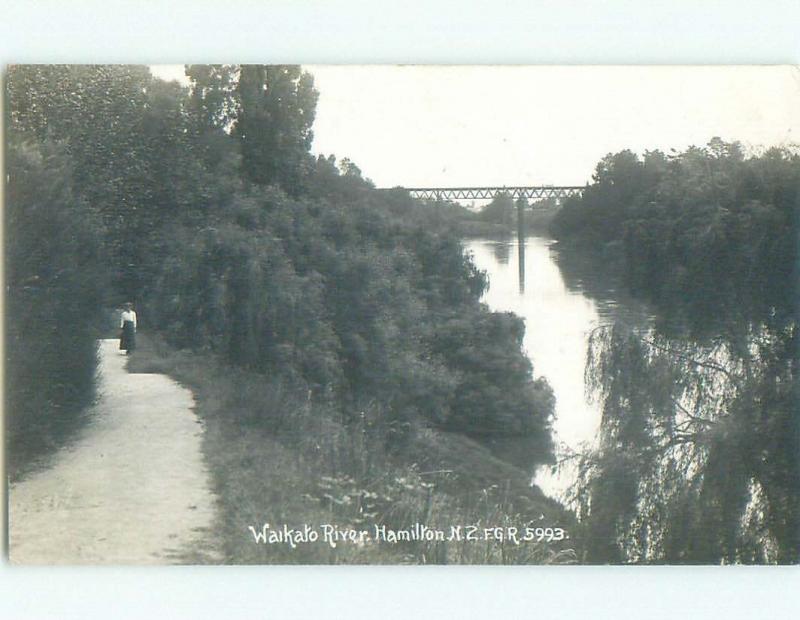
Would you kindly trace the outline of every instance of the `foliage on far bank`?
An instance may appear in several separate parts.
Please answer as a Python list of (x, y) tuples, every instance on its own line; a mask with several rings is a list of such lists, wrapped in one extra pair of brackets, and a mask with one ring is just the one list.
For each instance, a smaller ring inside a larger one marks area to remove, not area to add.
[(631, 287), (666, 308), (677, 297), (682, 301), (673, 311), (697, 315), (727, 317), (737, 321), (754, 313), (763, 314), (773, 308), (784, 315), (793, 312), (797, 303), (798, 261), (797, 227), (800, 196), (800, 154), (794, 149), (773, 147), (759, 155), (747, 155), (739, 143), (726, 143), (716, 137), (704, 147), (694, 147), (672, 155), (650, 150), (641, 157), (627, 150), (608, 155), (598, 164), (592, 182), (580, 197), (569, 198), (552, 223), (552, 232), (559, 240), (613, 246), (623, 255)]
[[(519, 202), (514, 200), (508, 193), (498, 193), (492, 200), (475, 212), (462, 207), (454, 214), (460, 222), (460, 228), (465, 236), (473, 236), (506, 237), (517, 232), (518, 228), (518, 210)], [(534, 233), (547, 233), (554, 218), (560, 207), (559, 202), (551, 197), (531, 202), (525, 201), (524, 227), (527, 234)]]

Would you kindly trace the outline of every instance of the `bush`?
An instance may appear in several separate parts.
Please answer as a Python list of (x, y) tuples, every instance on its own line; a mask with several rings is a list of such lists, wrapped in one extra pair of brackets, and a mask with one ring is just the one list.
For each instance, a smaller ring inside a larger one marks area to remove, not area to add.
[(8, 149), (8, 176), (5, 229), (6, 239), (6, 413), (11, 476), (15, 476), (37, 455), (53, 446), (73, 424), (82, 407), (91, 401), (96, 363), (96, 330), (101, 320), (103, 273), (99, 268), (101, 228), (97, 217), (87, 205), (74, 196), (71, 186), (71, 170), (61, 147), (48, 142), (42, 144), (12, 139)]

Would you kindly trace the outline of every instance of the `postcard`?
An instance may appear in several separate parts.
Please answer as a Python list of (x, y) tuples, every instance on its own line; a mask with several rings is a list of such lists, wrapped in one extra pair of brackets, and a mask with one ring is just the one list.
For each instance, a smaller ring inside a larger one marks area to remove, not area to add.
[(8, 481), (9, 560), (14, 564), (479, 564), (797, 564), (800, 559), (797, 293), (800, 100), (796, 66), (380, 66), (222, 64), (218, 65), (11, 65), (5, 73), (6, 468)]

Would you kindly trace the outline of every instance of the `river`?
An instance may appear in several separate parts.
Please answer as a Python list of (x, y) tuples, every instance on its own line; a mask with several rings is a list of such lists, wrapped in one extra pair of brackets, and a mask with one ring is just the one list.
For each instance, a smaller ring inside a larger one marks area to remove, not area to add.
[[(465, 241), (465, 249), (472, 254), (475, 264), (489, 276), (489, 288), (482, 299), (494, 311), (512, 311), (526, 321), (524, 348), (533, 365), (535, 377), (544, 376), (554, 391), (556, 402), (553, 429), (559, 458), (592, 442), (598, 432), (601, 416), (598, 404), (590, 401), (586, 392), (584, 379), (589, 334), (597, 327), (621, 320), (634, 324), (647, 324), (652, 318), (645, 305), (626, 294), (613, 270), (599, 269), (598, 257), (562, 252), (552, 239), (530, 235), (524, 242), (524, 282), (520, 282), (518, 245), (515, 238), (504, 240), (475, 238)], [(567, 465), (554, 472), (548, 467), (542, 467), (535, 474), (534, 481), (548, 495), (561, 500), (575, 476), (574, 468)]]

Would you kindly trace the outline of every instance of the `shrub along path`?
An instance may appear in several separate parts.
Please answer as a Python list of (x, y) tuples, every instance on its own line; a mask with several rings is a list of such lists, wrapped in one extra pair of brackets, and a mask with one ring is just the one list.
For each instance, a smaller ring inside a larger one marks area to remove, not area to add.
[(129, 374), (125, 367), (126, 357), (117, 348), (117, 340), (101, 340), (100, 349), (99, 397), (83, 436), (57, 454), (48, 468), (28, 476), (9, 489), (9, 552), (11, 563), (82, 564), (150, 564), (218, 561), (216, 550), (209, 544), (216, 503), (201, 450), (203, 428), (194, 411), (193, 393), (162, 374)]

